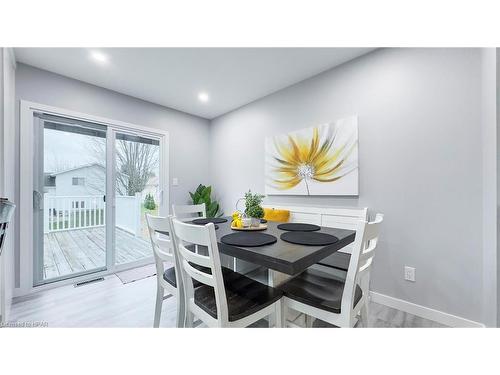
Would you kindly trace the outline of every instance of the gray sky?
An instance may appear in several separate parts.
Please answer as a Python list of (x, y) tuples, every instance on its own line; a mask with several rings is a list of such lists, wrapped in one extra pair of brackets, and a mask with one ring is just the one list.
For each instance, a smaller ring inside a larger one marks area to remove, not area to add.
[(96, 161), (95, 157), (90, 146), (94, 140), (105, 143), (105, 139), (85, 135), (48, 129), (44, 129), (44, 172), (52, 172), (86, 164)]
[[(44, 129), (44, 173), (55, 172), (95, 162), (105, 164), (105, 160), (98, 160), (103, 156), (95, 152), (95, 142), (100, 142), (104, 151), (105, 149), (106, 139), (92, 136), (50, 129)], [(159, 153), (159, 146), (150, 146), (156, 148)], [(158, 168), (154, 172), (158, 176)]]

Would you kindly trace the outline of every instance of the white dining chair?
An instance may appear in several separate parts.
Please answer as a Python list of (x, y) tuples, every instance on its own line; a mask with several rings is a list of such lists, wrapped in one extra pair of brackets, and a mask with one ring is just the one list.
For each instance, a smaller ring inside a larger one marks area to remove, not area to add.
[[(341, 208), (333, 208), (331, 214), (323, 218), (322, 219), (322, 226), (331, 227), (356, 231), (359, 220), (368, 221), (368, 208)], [(352, 245), (347, 245), (338, 251), (318, 262), (316, 268), (320, 269), (328, 273), (336, 274), (345, 278), (350, 261), (352, 249)]]
[(205, 202), (201, 204), (193, 205), (172, 205), (172, 211), (173, 215), (179, 220), (184, 221), (190, 221), (196, 218), (206, 218), (206, 207)]
[(368, 314), (369, 292), (370, 272), (378, 239), (380, 226), (383, 220), (383, 214), (377, 214), (374, 222), (359, 221), (356, 231), (356, 238), (353, 246), (346, 277), (342, 278), (338, 276), (312, 267), (278, 287), (284, 292), (283, 300), (285, 317), (288, 308), (295, 310), (313, 318), (319, 319), (339, 327), (354, 327), (359, 317), (364, 327), (368, 327)]
[[(182, 327), (184, 323), (184, 307), (183, 296), (178, 293), (178, 287), (182, 281), (175, 267), (176, 261), (171, 238), (171, 230), (168, 218), (145, 214), (155, 261), (157, 280), (157, 290), (154, 319), (154, 328), (159, 327), (163, 301), (173, 295), (177, 300), (177, 316), (176, 323), (177, 327)], [(172, 265), (165, 269), (164, 262), (168, 262)], [(160, 235), (158, 231), (169, 233), (169, 237), (164, 234)]]
[[(206, 218), (206, 207), (205, 202), (201, 204), (193, 205), (172, 205), (173, 216), (177, 218), (178, 220), (186, 222), (198, 218)], [(200, 251), (206, 255), (206, 249), (203, 248), (195, 244), (194, 249), (196, 253), (200, 253)]]
[[(170, 216), (174, 249), (179, 261), (182, 274), (186, 320), (185, 327), (192, 327), (194, 318), (198, 318), (209, 327), (246, 327), (262, 319), (275, 314), (276, 327), (281, 327), (283, 322), (281, 300), (282, 292), (231, 270), (221, 267), (219, 249), (217, 243), (214, 224), (210, 223), (204, 226), (189, 224)], [(202, 255), (194, 253), (187, 248), (188, 244), (195, 244), (207, 247), (209, 255)], [(203, 285), (194, 289), (193, 281), (197, 281)], [(206, 268), (207, 272), (200, 271), (195, 265)]]

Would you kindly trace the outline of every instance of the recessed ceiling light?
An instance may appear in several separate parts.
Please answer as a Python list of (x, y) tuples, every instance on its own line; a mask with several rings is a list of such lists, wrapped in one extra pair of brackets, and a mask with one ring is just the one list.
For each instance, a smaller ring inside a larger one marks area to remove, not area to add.
[(198, 98), (200, 101), (205, 103), (209, 101), (209, 95), (205, 92), (201, 92), (198, 94)]
[(99, 51), (91, 51), (90, 55), (92, 59), (102, 64), (106, 64), (109, 60), (109, 56)]

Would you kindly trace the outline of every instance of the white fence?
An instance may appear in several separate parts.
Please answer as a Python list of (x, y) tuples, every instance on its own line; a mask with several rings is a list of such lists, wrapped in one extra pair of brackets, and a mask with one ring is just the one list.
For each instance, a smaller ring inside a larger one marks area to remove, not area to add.
[[(106, 223), (106, 209), (103, 195), (81, 196), (55, 196), (44, 194), (44, 233), (58, 231), (69, 230), (104, 226)], [(141, 229), (141, 195), (139, 193), (134, 196), (116, 196), (116, 226), (134, 234), (139, 236)]]
[(116, 226), (117, 226), (139, 237), (141, 230), (141, 204), (142, 202), (140, 193), (136, 193), (136, 196), (116, 196), (116, 204), (115, 208), (116, 216)]

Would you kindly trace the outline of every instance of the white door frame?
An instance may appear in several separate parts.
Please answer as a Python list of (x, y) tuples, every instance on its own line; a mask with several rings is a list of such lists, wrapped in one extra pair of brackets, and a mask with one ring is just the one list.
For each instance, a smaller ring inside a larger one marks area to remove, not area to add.
[[(20, 105), (20, 194), (19, 198), (20, 236), (20, 287), (15, 289), (14, 296), (19, 296), (76, 282), (105, 275), (146, 263), (153, 262), (153, 258), (124, 265), (117, 266), (113, 263), (106, 271), (98, 272), (92, 274), (33, 287), (33, 261), (34, 257), (33, 230), (33, 156), (33, 129), (34, 125), (33, 116), (34, 112), (40, 112), (106, 125), (113, 140), (116, 132), (139, 132), (143, 135), (160, 138), (160, 163), (164, 169), (160, 175), (160, 192), (161, 196), (160, 211), (163, 216), (169, 214), (169, 131), (124, 122), (37, 103), (21, 100)], [(108, 142), (107, 168), (111, 168), (111, 173), (107, 173), (107, 194), (114, 185), (114, 143)], [(114, 199), (107, 199), (106, 206), (107, 210), (114, 206)], [(109, 224), (114, 228), (114, 221)]]

